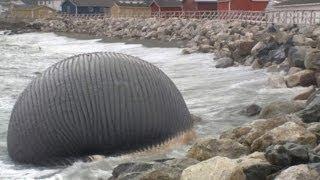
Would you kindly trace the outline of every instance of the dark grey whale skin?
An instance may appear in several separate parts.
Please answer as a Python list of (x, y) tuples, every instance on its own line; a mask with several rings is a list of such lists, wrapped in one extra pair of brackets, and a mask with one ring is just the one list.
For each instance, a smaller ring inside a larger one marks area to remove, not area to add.
[(142, 149), (160, 144), (167, 140), (176, 136), (191, 128), (192, 124), (189, 111), (181, 94), (173, 82), (159, 69), (153, 65), (138, 58), (122, 54), (112, 53), (93, 53), (78, 55), (64, 60), (52, 66), (45, 71), (42, 76), (35, 79), (29, 84), (19, 97), (13, 109), (9, 123), (7, 139), (8, 153), (14, 162), (38, 165), (50, 164), (58, 162), (62, 159), (70, 159), (95, 154), (106, 154), (110, 155)]

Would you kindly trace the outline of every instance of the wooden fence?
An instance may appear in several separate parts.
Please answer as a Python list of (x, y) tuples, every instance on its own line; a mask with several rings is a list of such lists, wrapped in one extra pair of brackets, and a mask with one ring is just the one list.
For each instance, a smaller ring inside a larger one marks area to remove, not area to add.
[[(269, 23), (282, 24), (294, 24), (309, 25), (320, 24), (320, 10), (285, 10), (281, 11), (171, 11), (155, 12), (151, 14), (151, 17), (156, 18), (174, 18), (197, 19), (205, 19), (223, 21), (241, 21), (257, 23), (264, 23), (271, 24)], [(79, 14), (75, 15), (69, 14), (59, 14), (58, 16), (62, 18), (72, 18), (95, 19), (100, 19), (111, 18), (110, 14), (98, 14), (94, 15), (90, 14)], [(134, 16), (135, 18), (140, 17), (138, 16)], [(144, 15), (143, 18), (147, 18)], [(132, 17), (131, 15), (127, 17)], [(126, 18), (125, 16), (121, 18)]]

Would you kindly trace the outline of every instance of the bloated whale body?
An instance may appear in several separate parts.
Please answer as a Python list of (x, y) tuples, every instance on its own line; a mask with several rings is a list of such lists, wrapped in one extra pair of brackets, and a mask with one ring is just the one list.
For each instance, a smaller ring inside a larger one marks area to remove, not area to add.
[(31, 82), (19, 97), (13, 109), (9, 124), (7, 140), (9, 155), (15, 162), (33, 164), (43, 164), (57, 161), (64, 158), (79, 157), (94, 154), (113, 154), (121, 152), (131, 151), (159, 144), (191, 128), (192, 124), (189, 111), (181, 94), (175, 85), (163, 72), (153, 65), (138, 58), (122, 54), (112, 53), (92, 53), (79, 55), (64, 60), (48, 68), (42, 75)]

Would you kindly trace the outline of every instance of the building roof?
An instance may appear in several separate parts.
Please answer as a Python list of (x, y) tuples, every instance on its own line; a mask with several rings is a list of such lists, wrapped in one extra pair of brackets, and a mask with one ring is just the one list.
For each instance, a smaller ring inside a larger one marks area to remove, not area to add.
[(320, 0), (287, 0), (277, 3), (275, 3), (275, 6), (290, 5), (294, 5), (305, 4), (316, 3), (320, 3)]
[(73, 3), (78, 6), (94, 6), (107, 7), (111, 7), (113, 4), (113, 0), (69, 0)]
[(182, 2), (179, 0), (153, 0), (153, 2), (154, 2), (161, 7), (180, 7), (182, 6)]
[(123, 6), (138, 7), (148, 7), (150, 4), (151, 3), (144, 0), (115, 0), (117, 1), (113, 2), (119, 6)]

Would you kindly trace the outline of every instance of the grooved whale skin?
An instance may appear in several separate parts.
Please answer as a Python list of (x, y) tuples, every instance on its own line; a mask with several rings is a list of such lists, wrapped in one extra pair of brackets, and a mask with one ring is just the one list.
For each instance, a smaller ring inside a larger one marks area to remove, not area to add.
[(7, 139), (9, 156), (15, 161), (22, 163), (38, 164), (50, 162), (63, 158), (80, 157), (92, 154), (115, 154), (121, 152), (126, 152), (148, 147), (159, 144), (191, 128), (192, 124), (189, 111), (181, 94), (172, 81), (157, 67), (136, 57), (115, 53), (93, 53), (78, 55), (64, 60), (48, 68), (43, 74), (32, 81), (20, 95), (13, 109), (9, 124)]

